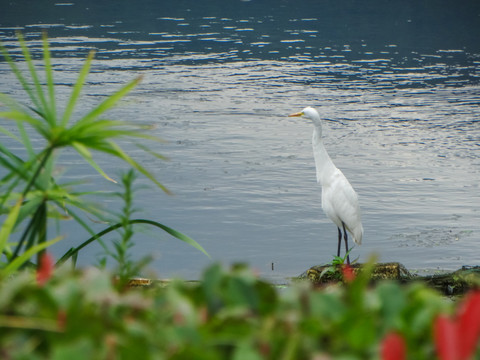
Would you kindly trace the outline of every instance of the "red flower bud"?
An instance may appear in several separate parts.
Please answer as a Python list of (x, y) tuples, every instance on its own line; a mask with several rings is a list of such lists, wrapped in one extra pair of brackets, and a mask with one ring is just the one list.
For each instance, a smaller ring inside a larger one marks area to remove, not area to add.
[(436, 347), (438, 356), (439, 356), (440, 360), (460, 360), (460, 358), (458, 350), (459, 346), (458, 331), (458, 327), (456, 321), (445, 315), (441, 315), (436, 318), (434, 325), (434, 334)]
[(353, 282), (356, 276), (356, 274), (352, 267), (351, 266), (347, 264), (342, 266), (342, 274), (345, 281), (346, 282), (348, 283)]
[(406, 360), (406, 346), (405, 341), (401, 335), (397, 333), (393, 332), (388, 334), (383, 340), (381, 346), (381, 360)]
[(37, 285), (42, 286), (49, 280), (53, 273), (54, 265), (54, 259), (49, 253), (45, 252), (40, 259), (40, 262), (37, 269), (36, 275)]
[(458, 309), (457, 316), (457, 321), (459, 344), (459, 349), (460, 359), (469, 359), (474, 353), (476, 349), (476, 346), (480, 337), (480, 290), (478, 290), (467, 294), (462, 304)]
[(480, 291), (477, 290), (467, 295), (457, 311), (457, 316), (453, 319), (444, 315), (437, 316), (434, 326), (434, 331), (436, 347), (440, 360), (467, 360), (471, 358), (476, 350), (477, 343), (480, 337)]

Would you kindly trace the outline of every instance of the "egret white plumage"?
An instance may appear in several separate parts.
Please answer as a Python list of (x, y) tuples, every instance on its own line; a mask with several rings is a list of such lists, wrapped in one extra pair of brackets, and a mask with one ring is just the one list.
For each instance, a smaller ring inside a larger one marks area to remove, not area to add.
[(348, 254), (348, 238), (347, 231), (352, 235), (354, 242), (360, 245), (362, 241), (363, 233), (359, 203), (357, 194), (345, 176), (334, 164), (326, 150), (322, 138), (322, 128), (320, 116), (314, 108), (310, 107), (306, 107), (300, 112), (289, 115), (291, 117), (295, 117), (304, 116), (312, 121), (314, 128), (312, 141), (316, 170), (317, 182), (321, 184), (322, 188), (322, 209), (330, 220), (335, 223), (338, 229), (338, 247), (337, 256), (340, 256), (342, 233), (344, 238), (347, 257), (347, 263), (350, 264), (350, 260)]

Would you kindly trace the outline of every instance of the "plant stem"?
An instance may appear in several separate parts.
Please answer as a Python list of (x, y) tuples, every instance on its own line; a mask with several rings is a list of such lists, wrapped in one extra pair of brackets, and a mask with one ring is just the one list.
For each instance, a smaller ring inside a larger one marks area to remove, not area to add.
[(25, 198), (30, 189), (33, 185), (48, 159), (53, 151), (53, 148), (54, 147), (50, 146), (45, 150), (45, 154), (36, 170), (34, 174), (31, 178), (25, 189), (21, 195)]
[(13, 261), (18, 255), (24, 243), (27, 238), (29, 239), (25, 248), (26, 250), (33, 246), (35, 242), (35, 237), (38, 236), (38, 243), (45, 242), (46, 240), (46, 231), (47, 229), (46, 224), (47, 214), (46, 203), (44, 202), (39, 205), (39, 206), (33, 215), (25, 230), (22, 235), (18, 244), (10, 260)]

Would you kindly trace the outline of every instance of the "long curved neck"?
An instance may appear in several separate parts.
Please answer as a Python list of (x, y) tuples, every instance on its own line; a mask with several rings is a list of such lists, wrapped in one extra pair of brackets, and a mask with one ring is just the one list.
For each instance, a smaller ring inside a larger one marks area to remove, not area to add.
[(312, 140), (313, 151), (315, 162), (316, 168), (317, 182), (324, 184), (331, 173), (335, 170), (335, 166), (333, 163), (324, 146), (322, 138), (322, 132), (321, 125), (315, 124)]

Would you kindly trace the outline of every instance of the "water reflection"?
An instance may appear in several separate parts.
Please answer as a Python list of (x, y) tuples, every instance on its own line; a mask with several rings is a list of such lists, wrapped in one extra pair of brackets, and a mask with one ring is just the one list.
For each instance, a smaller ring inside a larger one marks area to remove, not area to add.
[[(320, 205), (320, 190), (316, 183), (310, 140), (312, 127), (307, 123), (286, 119), (285, 115), (309, 105), (317, 106), (326, 120), (325, 140), (329, 152), (359, 193), (364, 216), (365, 242), (353, 252), (363, 260), (372, 252), (379, 252), (382, 260), (397, 260), (416, 268), (434, 267), (451, 268), (478, 262), (480, 133), (478, 126), (479, 84), (478, 4), (470, 1), (463, 7), (445, 5), (427, 9), (422, 2), (404, 2), (402, 6), (375, 1), (358, 7), (353, 2), (341, 1), (327, 4), (321, 1), (277, 2), (275, 8), (256, 2), (233, 1), (229, 8), (215, 3), (144, 1), (144, 6), (90, 1), (60, 3), (40, 9), (34, 3), (26, 9), (22, 1), (8, 5), (0, 22), (0, 35), (8, 48), (15, 51), (14, 29), (21, 28), (40, 53), (40, 31), (47, 27), (55, 59), (56, 79), (62, 85), (58, 95), (64, 102), (84, 58), (90, 49), (96, 49), (96, 58), (83, 101), (86, 109), (140, 73), (145, 79), (121, 109), (112, 112), (112, 117), (156, 124), (155, 133), (170, 142), (158, 150), (172, 159), (166, 163), (139, 158), (177, 195), (170, 198), (151, 190), (139, 194), (139, 200), (146, 215), (195, 237), (215, 258), (225, 262), (247, 260), (267, 276), (290, 276), (300, 273), (309, 265), (330, 260), (335, 251), (336, 228), (324, 217)], [(155, 254), (155, 269), (164, 276), (180, 274), (193, 279), (208, 261), (191, 248), (162, 236), (159, 244), (158, 233), (141, 233), (135, 255)], [(79, 160), (68, 152), (62, 161), (67, 170), (65, 177), (93, 179), (93, 170), (71, 166)], [(0, 61), (1, 91), (20, 97), (20, 88)], [(101, 250), (92, 248), (81, 261), (89, 264)], [(87, 186), (109, 189), (99, 178)], [(101, 163), (111, 172), (116, 173), (118, 164)]]

